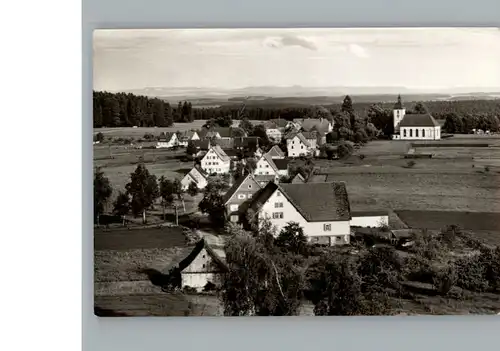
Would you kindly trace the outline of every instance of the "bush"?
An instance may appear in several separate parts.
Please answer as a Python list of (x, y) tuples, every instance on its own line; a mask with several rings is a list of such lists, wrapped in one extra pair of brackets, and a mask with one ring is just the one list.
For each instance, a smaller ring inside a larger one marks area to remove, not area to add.
[(359, 156), (360, 160), (363, 160), (365, 157), (365, 155), (361, 154)]
[(143, 137), (144, 140), (150, 141), (155, 139), (155, 136), (154, 135), (150, 133), (146, 133)]
[(338, 145), (338, 150), (337, 150), (339, 158), (346, 158), (351, 155), (353, 151), (353, 146), (349, 143), (343, 142)]
[(94, 141), (103, 142), (105, 138), (102, 132), (97, 133), (94, 137)]
[(209, 281), (205, 286), (203, 290), (203, 291), (208, 292), (217, 290), (216, 289), (216, 285), (213, 283)]
[(489, 287), (489, 283), (486, 279), (487, 268), (481, 259), (480, 255), (474, 254), (476, 255), (463, 257), (457, 260), (455, 263), (456, 272), (457, 276), (457, 280), (456, 284), (461, 288), (477, 292), (482, 292), (487, 291)]
[(457, 281), (457, 277), (455, 268), (453, 264), (449, 264), (443, 268), (438, 268), (434, 270), (432, 279), (434, 288), (442, 295), (447, 295), (451, 290)]
[(184, 286), (182, 290), (184, 292), (182, 293), (188, 294), (192, 294), (197, 293), (197, 289), (189, 286)]
[(407, 162), (406, 167), (409, 168), (413, 168), (416, 164), (416, 162), (412, 160), (411, 160)]
[(490, 171), (490, 167), (489, 166), (485, 166), (484, 169), (485, 172), (489, 172)]

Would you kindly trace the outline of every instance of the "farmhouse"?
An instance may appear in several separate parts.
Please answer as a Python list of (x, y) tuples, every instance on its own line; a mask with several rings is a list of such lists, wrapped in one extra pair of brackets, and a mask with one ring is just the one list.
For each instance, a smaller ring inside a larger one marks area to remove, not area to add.
[(424, 114), (406, 114), (406, 110), (403, 105), (401, 100), (401, 96), (399, 94), (398, 100), (394, 106), (393, 113), (394, 132), (393, 139), (396, 140), (441, 140), (441, 128), (438, 122), (434, 119), (432, 115), (428, 113)]
[(199, 165), (195, 165), (184, 177), (181, 181), (182, 188), (185, 192), (188, 188), (191, 183), (195, 183), (196, 184), (198, 189), (204, 189), (206, 186), (208, 182), (207, 180), (208, 176), (201, 168)]
[(225, 253), (223, 249), (214, 246), (210, 246), (203, 238), (196, 245), (191, 253), (183, 260), (179, 263), (178, 267), (181, 277), (181, 288), (188, 287), (194, 288), (200, 291), (210, 282), (216, 286), (220, 284), (220, 275), (227, 270), (227, 266), (225, 262)]
[(271, 175), (275, 176), (275, 181), (278, 181), (279, 177), (284, 176), (288, 176), (288, 166), (289, 160), (283, 158), (283, 159), (279, 158), (273, 159), (268, 154), (264, 154), (257, 162), (255, 170), (253, 175)]
[(231, 160), (229, 156), (225, 153), (219, 145), (214, 145), (210, 149), (201, 160), (201, 166), (202, 170), (209, 174), (215, 173), (218, 174), (224, 174), (229, 173)]
[(186, 132), (177, 133), (178, 142), (180, 146), (187, 146), (190, 141), (195, 140), (200, 140), (200, 137), (196, 131), (184, 131)]
[(336, 245), (349, 243), (351, 212), (345, 184), (344, 182), (292, 184), (277, 184), (270, 182), (252, 201), (251, 207), (256, 213), (255, 219), (259, 225), (267, 218), (271, 223), (279, 231), (290, 222), (296, 222), (302, 227), (309, 242)]
[(284, 137), (286, 138), (288, 155), (290, 157), (294, 157), (305, 156), (313, 154), (315, 151), (314, 147), (310, 144), (301, 132), (293, 132)]
[(256, 193), (262, 188), (259, 183), (252, 174), (248, 174), (242, 177), (228, 190), (224, 196), (224, 203), (226, 210), (231, 222), (239, 222), (247, 210), (249, 201), (253, 196)]
[(288, 123), (286, 120), (271, 120), (264, 123), (264, 127), (266, 131), (266, 134), (269, 139), (270, 140), (277, 143), (281, 142), (285, 128)]
[(178, 142), (177, 134), (173, 132), (166, 132), (161, 135), (156, 145), (156, 148), (171, 148), (179, 145), (179, 140)]

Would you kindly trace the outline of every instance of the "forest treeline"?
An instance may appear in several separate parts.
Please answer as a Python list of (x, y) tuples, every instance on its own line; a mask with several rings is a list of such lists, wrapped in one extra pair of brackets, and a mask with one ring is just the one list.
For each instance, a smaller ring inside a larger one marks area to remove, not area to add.
[[(234, 119), (238, 117), (241, 108), (241, 104), (228, 105), (219, 107), (211, 107), (195, 108), (190, 102), (181, 101), (175, 107), (158, 98), (152, 98), (123, 93), (93, 92), (94, 128), (129, 126), (149, 127), (156, 126), (163, 127), (170, 126), (176, 122), (190, 122), (194, 120), (210, 120), (229, 116)], [(436, 119), (446, 119), (449, 115), (458, 116), (462, 121), (488, 119), (494, 116), (500, 116), (500, 100), (466, 100), (462, 101), (427, 101), (423, 103), (426, 111), (430, 112)], [(317, 117), (318, 108), (314, 106), (308, 107), (268, 107), (246, 106), (244, 113), (246, 118), (253, 120), (267, 120), (277, 118), (287, 119)], [(357, 103), (353, 101), (353, 109), (355, 114), (362, 118), (371, 118), (375, 110), (385, 115), (388, 121), (392, 118), (392, 111), (394, 103)], [(332, 117), (342, 112), (342, 104), (323, 105)], [(404, 102), (408, 113), (414, 112), (415, 107), (422, 103), (416, 102)], [(382, 125), (374, 124), (380, 129), (384, 129)]]

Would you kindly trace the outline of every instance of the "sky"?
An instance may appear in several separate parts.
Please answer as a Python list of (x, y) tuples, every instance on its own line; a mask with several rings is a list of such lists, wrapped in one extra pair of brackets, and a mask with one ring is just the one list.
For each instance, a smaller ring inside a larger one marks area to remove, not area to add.
[(393, 86), (429, 90), (463, 87), (500, 87), (500, 28), (405, 28), (326, 29), (202, 29), (98, 30), (94, 32), (93, 77), (95, 90), (120, 91), (153, 87), (191, 87), (229, 89), (260, 86), (287, 86), (324, 87), (347, 86), (386, 87)]

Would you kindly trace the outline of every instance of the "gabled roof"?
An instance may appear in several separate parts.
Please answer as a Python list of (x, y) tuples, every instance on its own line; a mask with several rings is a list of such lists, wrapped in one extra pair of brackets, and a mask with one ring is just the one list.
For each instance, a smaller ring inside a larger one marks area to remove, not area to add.
[(223, 148), (223, 150), (226, 154), (227, 156), (235, 158), (239, 156), (239, 151), (233, 148)]
[(291, 183), (293, 184), (300, 183), (304, 183), (306, 182), (303, 176), (299, 173), (298, 172), (292, 180)]
[(284, 119), (280, 119), (282, 118), (278, 119), (272, 119), (269, 121), (273, 123), (279, 128), (284, 128), (288, 125), (289, 121)]
[(179, 132), (177, 136), (180, 140), (191, 140), (195, 133), (197, 133), (196, 131), (188, 130), (190, 131)]
[(386, 210), (374, 210), (370, 211), (351, 211), (351, 216), (354, 217), (358, 217), (377, 216), (388, 216), (389, 214), (390, 213)]
[(351, 215), (350, 206), (345, 183), (343, 182), (331, 182), (327, 183), (307, 183), (281, 184), (269, 183), (253, 201), (256, 211), (259, 205), (266, 202), (276, 190), (279, 190), (296, 209), (308, 222), (323, 221), (347, 221), (351, 219)]
[(167, 141), (167, 142), (171, 140), (174, 134), (177, 134), (174, 132), (163, 132), (160, 136), (159, 141)]
[(307, 132), (304, 131), (300, 133), (308, 140), (315, 139), (313, 140), (317, 139), (318, 133), (316, 130), (312, 130)]
[(261, 188), (260, 184), (258, 182), (251, 173), (239, 178), (238, 181), (234, 183), (232, 187), (228, 190), (224, 196), (224, 204), (226, 205), (227, 203), (232, 197), (239, 189), (243, 183), (249, 179), (253, 179), (259, 188)]
[(219, 145), (214, 145), (216, 146), (212, 146), (211, 150), (213, 150), (222, 161), (226, 162), (230, 161), (230, 159), (229, 157), (223, 150)]
[(302, 143), (306, 146), (308, 147), (312, 146), (310, 144), (301, 132), (292, 132), (285, 136), (285, 139), (293, 139), (296, 135)]
[(254, 175), (254, 179), (260, 184), (260, 183), (264, 182), (267, 184), (268, 182), (272, 182), (275, 180), (276, 176), (274, 175)]
[(280, 149), (278, 145), (274, 145), (266, 154), (267, 154), (272, 158), (281, 158), (285, 156), (284, 152)]
[(273, 159), (267, 154), (265, 154), (260, 157), (264, 159), (265, 159), (272, 169), (277, 172), (279, 170), (277, 166), (274, 161), (279, 159)]
[(441, 125), (429, 114), (406, 114), (403, 119), (400, 123), (400, 127), (436, 127)]
[(193, 170), (195, 170), (199, 172), (205, 179), (207, 179), (209, 175), (203, 170), (199, 164), (195, 164), (193, 168), (190, 172)]
[(328, 175), (326, 174), (313, 174), (307, 179), (307, 183), (324, 183), (327, 181)]
[(205, 240), (206, 239), (201, 239), (195, 246), (193, 250), (186, 258), (179, 263), (178, 268), (180, 272), (186, 269), (194, 260), (200, 253), (204, 248), (208, 254), (221, 271), (225, 271), (228, 269), (227, 265), (225, 261), (225, 254), (223, 250), (214, 248), (209, 245)]
[(214, 139), (212, 142), (213, 145), (218, 145), (223, 149), (230, 149), (234, 148), (234, 140), (232, 139)]
[(289, 160), (287, 159), (272, 159), (272, 162), (277, 166), (275, 167), (279, 170), (284, 170), (288, 169)]

